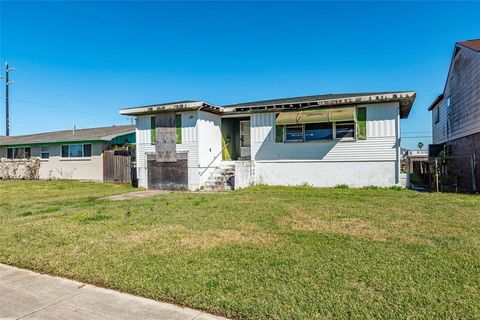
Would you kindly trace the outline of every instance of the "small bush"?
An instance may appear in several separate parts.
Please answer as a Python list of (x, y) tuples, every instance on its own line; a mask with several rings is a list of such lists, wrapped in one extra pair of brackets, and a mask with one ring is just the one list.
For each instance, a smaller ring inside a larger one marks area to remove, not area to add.
[(387, 190), (401, 191), (405, 190), (403, 187), (399, 186), (391, 186), (387, 188), (389, 189)]
[(371, 190), (376, 190), (381, 189), (381, 187), (373, 185), (368, 185), (370, 186), (366, 186), (362, 187), (362, 189)]
[(349, 186), (346, 184), (338, 184), (334, 187), (337, 189), (349, 189)]

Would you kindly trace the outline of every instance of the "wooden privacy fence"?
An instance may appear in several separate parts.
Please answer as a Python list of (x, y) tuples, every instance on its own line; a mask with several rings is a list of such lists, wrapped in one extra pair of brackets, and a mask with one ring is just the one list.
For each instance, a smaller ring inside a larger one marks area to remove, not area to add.
[(130, 156), (128, 152), (110, 151), (104, 151), (103, 156), (103, 178), (104, 182), (129, 183), (131, 183), (131, 160)]

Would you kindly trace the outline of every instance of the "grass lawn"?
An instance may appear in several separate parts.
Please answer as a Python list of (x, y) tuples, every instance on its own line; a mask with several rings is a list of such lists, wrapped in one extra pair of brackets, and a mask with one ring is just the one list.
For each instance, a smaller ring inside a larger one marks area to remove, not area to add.
[(0, 262), (53, 274), (152, 298), (197, 308), (231, 317), (245, 319), (386, 318), (480, 318), (480, 196), (418, 193), (409, 191), (359, 189), (320, 189), (308, 187), (257, 187), (223, 194), (173, 193), (152, 198), (121, 202), (97, 201), (98, 197), (133, 190), (125, 186), (105, 184), (58, 181), (42, 182), (20, 181), (2, 181), (0, 185)]

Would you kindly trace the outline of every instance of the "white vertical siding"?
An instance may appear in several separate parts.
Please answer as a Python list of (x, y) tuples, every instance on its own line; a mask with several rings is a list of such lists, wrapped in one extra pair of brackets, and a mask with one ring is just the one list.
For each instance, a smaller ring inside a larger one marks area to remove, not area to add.
[(275, 113), (263, 113), (261, 114), (257, 114), (251, 117), (251, 125), (252, 129), (254, 128), (251, 133), (251, 139), (253, 143), (274, 142), (275, 140), (274, 126), (272, 126), (272, 122), (274, 125), (275, 119)]
[[(194, 189), (198, 188), (198, 160), (197, 127), (198, 113), (194, 111), (181, 113), (182, 119), (182, 143), (176, 146), (177, 152), (188, 152), (188, 170), (189, 188)], [(152, 115), (145, 115), (136, 117), (136, 144), (137, 170), (140, 187), (148, 187), (147, 174), (147, 154), (151, 154), (155, 153), (155, 145), (151, 143), (151, 119)]]
[(384, 103), (386, 104), (369, 105), (365, 105), (367, 108), (367, 139), (369, 138), (396, 137), (396, 124), (398, 113), (398, 103)]
[(199, 152), (198, 163), (198, 171), (200, 182), (199, 180), (200, 185), (203, 185), (210, 175), (211, 172), (221, 163), (222, 159), (221, 153), (222, 147), (221, 124), (221, 118), (217, 115), (201, 111), (199, 111), (199, 118), (197, 124), (198, 148)]

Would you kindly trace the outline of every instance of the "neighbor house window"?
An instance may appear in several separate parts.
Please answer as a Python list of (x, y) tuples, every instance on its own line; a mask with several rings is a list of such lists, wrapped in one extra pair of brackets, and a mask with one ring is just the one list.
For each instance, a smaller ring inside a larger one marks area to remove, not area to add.
[(47, 146), (42, 146), (41, 149), (41, 159), (49, 159), (49, 147)]
[(437, 106), (434, 109), (434, 122), (437, 123), (439, 122), (440, 118), (440, 113), (439, 108), (441, 107)]
[(154, 145), (156, 144), (156, 117), (154, 116), (150, 118), (150, 130), (151, 140), (151, 144)]
[(31, 156), (31, 148), (29, 147), (16, 147), (14, 148), (7, 148), (7, 159), (29, 159)]
[(336, 123), (336, 131), (335, 129), (336, 134), (336, 138), (339, 139), (349, 138), (354, 139), (355, 137), (355, 124), (353, 123)]
[(87, 157), (91, 157), (91, 144), (72, 144), (68, 145), (62, 145), (62, 157), (65, 158), (72, 158)]
[(314, 124), (305, 124), (304, 129), (305, 127), (305, 141), (310, 141), (331, 140), (333, 137), (333, 127), (331, 123), (318, 123)]

